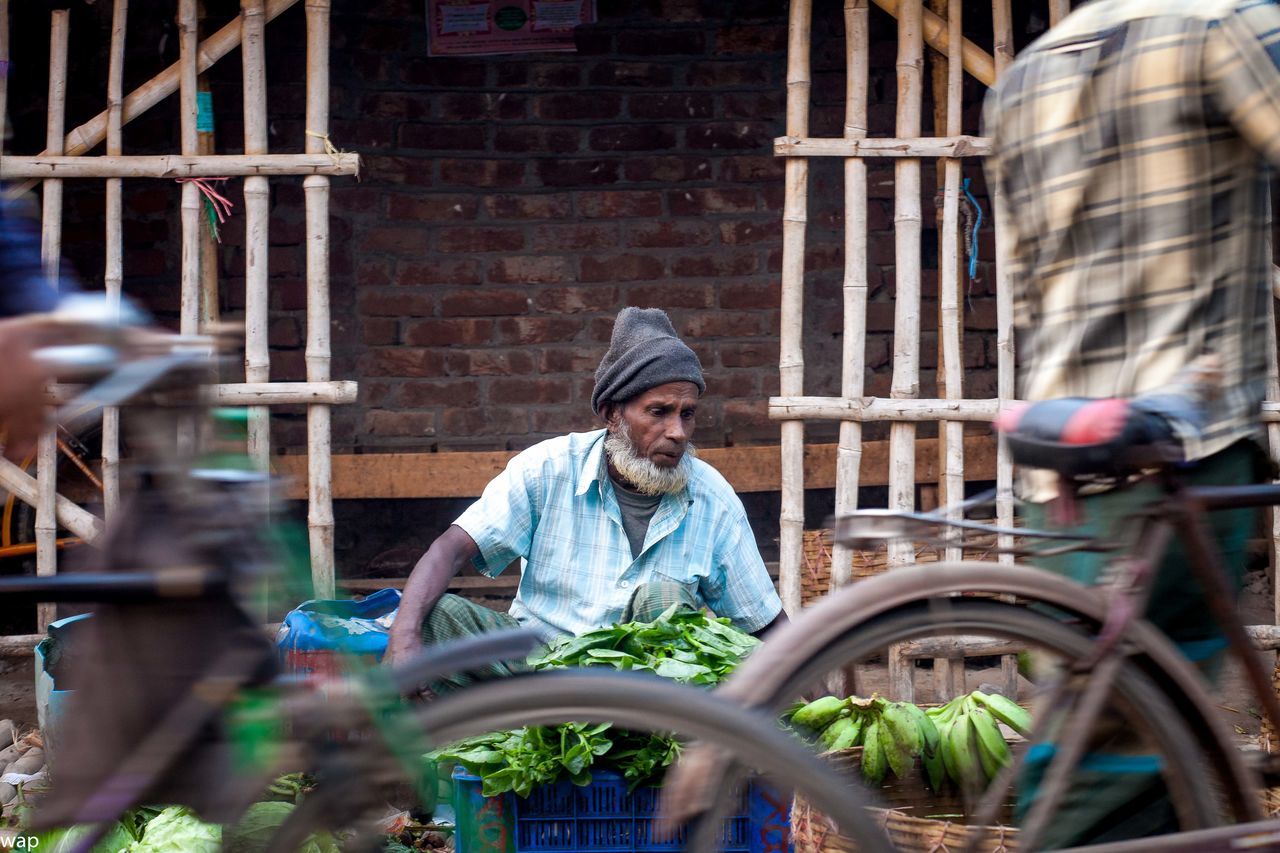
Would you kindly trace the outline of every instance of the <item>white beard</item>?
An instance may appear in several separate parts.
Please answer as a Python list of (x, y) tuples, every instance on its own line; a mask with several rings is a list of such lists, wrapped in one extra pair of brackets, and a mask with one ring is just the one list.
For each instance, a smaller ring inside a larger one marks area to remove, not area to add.
[(625, 421), (620, 421), (618, 431), (606, 437), (605, 448), (608, 459), (620, 476), (640, 494), (651, 496), (680, 493), (687, 486), (689, 479), (690, 460), (697, 455), (695, 446), (691, 443), (686, 444), (684, 454), (676, 466), (669, 468), (660, 467), (639, 453), (636, 449)]

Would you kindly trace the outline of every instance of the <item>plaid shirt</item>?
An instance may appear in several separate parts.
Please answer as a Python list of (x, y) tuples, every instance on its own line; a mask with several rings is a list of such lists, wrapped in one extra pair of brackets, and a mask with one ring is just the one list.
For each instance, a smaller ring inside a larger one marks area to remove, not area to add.
[(682, 583), (703, 604), (744, 631), (755, 632), (767, 626), (781, 611), (781, 603), (757, 548), (740, 499), (721, 475), (707, 463), (692, 458), (690, 483), (682, 493), (664, 496), (652, 517), (641, 554), (633, 559), (604, 457), (604, 430), (552, 438), (519, 453), (456, 522), (480, 546), (475, 565), (481, 573), (494, 577), (519, 557), (524, 571), (510, 613), (545, 639), (564, 634), (578, 634), (620, 621), (638, 584), (657, 581)]
[(987, 175), (1004, 193), (1019, 340), (1021, 396), (1031, 401), (1064, 396), (1108, 397), (1177, 390), (1195, 363), (1217, 362), (1223, 374), (1199, 434), (1185, 443), (1188, 458), (1204, 458), (1255, 432), (1267, 375), (1266, 334), (1271, 271), (1267, 161), (1280, 163), (1280, 7), (1261, 0), (1096, 0), (1075, 11), (1020, 55), (987, 98), (985, 122), (996, 147)]

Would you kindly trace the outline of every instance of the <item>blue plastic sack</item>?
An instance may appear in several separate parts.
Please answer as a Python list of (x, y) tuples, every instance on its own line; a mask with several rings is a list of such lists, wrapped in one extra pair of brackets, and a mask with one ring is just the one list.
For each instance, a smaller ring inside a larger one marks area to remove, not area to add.
[(276, 645), (281, 654), (290, 651), (320, 651), (331, 650), (380, 659), (386, 650), (389, 630), (397, 612), (401, 597), (400, 591), (388, 588), (375, 592), (360, 600), (312, 600), (304, 602), (286, 615), (277, 634)]

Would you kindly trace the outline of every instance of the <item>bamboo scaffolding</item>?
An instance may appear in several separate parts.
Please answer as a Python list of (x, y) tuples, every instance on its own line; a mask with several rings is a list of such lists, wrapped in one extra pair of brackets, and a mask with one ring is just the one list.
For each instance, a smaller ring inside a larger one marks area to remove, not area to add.
[[(268, 282), (270, 194), (267, 177), (253, 176), (244, 178), (246, 267), (245, 276), (245, 379), (247, 384), (264, 383), (270, 381), (269, 318), (269, 291)], [(244, 148), (246, 156), (262, 156), (268, 151), (263, 0), (241, 0), (242, 31)], [(270, 455), (270, 432), (269, 409), (256, 404), (248, 409), (248, 453), (260, 471), (268, 471)]]
[[(62, 495), (55, 495), (55, 512), (57, 522), (73, 534), (89, 542), (97, 541), (103, 527), (103, 521)], [(24, 502), (34, 507), (39, 505), (39, 484), (37, 479), (26, 473), (23, 469), (0, 456), (0, 487), (12, 493)]]
[[(124, 101), (122, 120), (125, 125), (180, 89), (182, 58), (128, 95)], [(240, 44), (241, 21), (238, 17), (199, 45), (197, 52), (198, 71), (204, 71)], [(75, 156), (86, 153), (105, 139), (108, 112), (103, 111), (64, 136), (64, 149), (57, 152)], [(269, 22), (295, 4), (299, 0), (269, 0), (266, 16)], [(9, 195), (20, 195), (34, 188), (36, 181), (28, 181), (13, 188)], [(54, 153), (54, 149), (47, 147), (41, 156)]]
[(798, 138), (787, 136), (774, 139), (774, 156), (833, 157), (928, 158), (953, 157), (985, 157), (991, 153), (991, 139), (957, 134), (934, 138), (904, 139), (886, 137), (872, 138)]
[[(317, 175), (304, 179), (306, 214), (307, 316), (306, 371), (309, 382), (329, 382), (331, 361), (329, 279), (329, 177)], [(312, 404), (308, 408), (308, 522), (314, 591), (317, 596), (332, 597), (335, 588), (334, 531), (331, 480), (331, 411), (327, 405)], [(306, 0), (307, 44), (307, 95), (305, 148), (308, 152), (321, 153), (328, 144), (329, 120), (329, 56), (330, 0)]]
[[(52, 576), (57, 570), (56, 468), (57, 464), (56, 434), (52, 424), (48, 424), (39, 436), (37, 454), (37, 496), (34, 529), (37, 547), (36, 557), (37, 575)], [(65, 127), (65, 107), (69, 28), (69, 11), (56, 10), (51, 13), (51, 24), (46, 147), (55, 150), (61, 148)], [(61, 180), (54, 179), (44, 181), (42, 196), (42, 264), (45, 277), (56, 284), (60, 278), (63, 189)], [(49, 603), (37, 605), (37, 631), (44, 634), (49, 623), (56, 618), (56, 605)]]
[[(107, 85), (108, 113), (106, 148), (108, 156), (120, 156), (122, 152), (123, 72), (128, 0), (114, 0)], [(122, 182), (119, 178), (107, 179), (105, 191), (105, 245), (104, 284), (109, 307), (118, 314), (123, 289)], [(102, 439), (104, 514), (108, 522), (114, 517), (120, 502), (119, 410), (115, 407), (106, 407), (103, 412)]]
[[(963, 323), (961, 311), (961, 257), (959, 211), (961, 160), (948, 158), (943, 163), (944, 180), (940, 264), (939, 299), (943, 397), (950, 400), (963, 398), (963, 369), (961, 335)], [(960, 0), (948, 0), (948, 23), (951, 47), (946, 77), (946, 132), (948, 136), (959, 135), (961, 128), (963, 75), (959, 63), (959, 42), (962, 31)], [(943, 467), (942, 495), (944, 503), (952, 503), (964, 497), (963, 423), (949, 419), (942, 425)], [(961, 559), (960, 548), (952, 547), (945, 550), (945, 560)]]
[(225, 176), (333, 175), (338, 176), (358, 176), (360, 163), (359, 154), (344, 152), (337, 154), (208, 155), (152, 155), (77, 157), (44, 155), (7, 157), (0, 164), (0, 179), (37, 178), (154, 178), (167, 179)]
[(1055, 26), (1064, 18), (1070, 14), (1071, 8), (1070, 0), (1049, 0), (1049, 13), (1050, 27)]
[[(963, 68), (981, 82), (988, 86), (994, 85), (997, 71), (992, 56), (965, 38), (962, 42)], [(922, 28), (924, 40), (933, 48), (943, 55), (950, 55), (949, 37), (946, 22), (931, 12), (926, 10), (917, 18)], [(876, 5), (894, 17), (901, 20), (901, 9), (912, 4), (913, 0), (872, 0)]]
[[(769, 403), (769, 414), (772, 419), (845, 420), (868, 422), (915, 422), (952, 421), (991, 422), (1001, 410), (1001, 401), (994, 399), (976, 400), (954, 399), (893, 399), (866, 397), (856, 399), (809, 397), (772, 397)], [(1005, 407), (1017, 401), (1005, 401)]]
[[(181, 232), (180, 334), (193, 335), (199, 333), (199, 287), (200, 236), (202, 203), (199, 189), (193, 183), (183, 183), (181, 191)], [(182, 155), (197, 156), (197, 78), (198, 72), (197, 49), (198, 45), (195, 0), (179, 0), (178, 8), (180, 123), (180, 138)]]
[[(219, 320), (218, 254), (218, 241), (212, 229), (203, 229), (200, 249), (201, 265), (199, 324), (200, 328), (208, 328)], [(209, 108), (204, 116), (198, 113), (197, 134), (197, 151), (200, 156), (214, 155), (216, 142), (213, 123), (212, 92), (206, 72), (201, 71), (197, 78), (198, 111), (205, 112), (204, 107)], [(206, 33), (207, 8), (205, 0), (197, 0), (197, 35)]]
[[(997, 329), (996, 334), (997, 362), (997, 395), (1001, 401), (1012, 401), (1016, 395), (1013, 303), (1012, 286), (1006, 264), (998, 261), (1007, 256), (1009, 246), (1007, 217), (999, 183), (995, 182), (988, 188), (994, 213), (996, 256)], [(1002, 526), (1011, 527), (1014, 521), (1013, 466), (1007, 443), (1000, 439), (997, 454), (997, 521)], [(1009, 0), (993, 0), (993, 53), (998, 73), (1003, 73), (1013, 61), (1013, 37)], [(1012, 547), (1012, 537), (1003, 536), (997, 541), (1001, 548)], [(1013, 565), (1013, 555), (1002, 554), (999, 561)]]
[(356, 403), (358, 387), (356, 381), (318, 381), (314, 382), (272, 382), (256, 384), (241, 383), (216, 385), (209, 389), (210, 398), (213, 404), (223, 406), (260, 406), (313, 404), (336, 405)]
[[(918, 397), (921, 287), (921, 164), (917, 159), (895, 161), (894, 225), (895, 229), (895, 319), (891, 395), (895, 400)], [(901, 138), (920, 137), (923, 88), (922, 0), (906, 0), (899, 4), (896, 135)], [(909, 511), (915, 506), (915, 424), (908, 422), (891, 423), (889, 507)], [(893, 647), (889, 654), (889, 691), (897, 699), (910, 702), (914, 694), (911, 667)], [(889, 569), (912, 562), (914, 550), (910, 542), (893, 542), (889, 550)]]
[[(803, 394), (804, 366), (802, 337), (803, 315), (804, 260), (807, 213), (808, 160), (793, 158), (786, 161), (783, 225), (782, 291), (780, 333), (780, 389), (784, 395)], [(782, 503), (780, 517), (780, 593), (785, 612), (794, 618), (801, 609), (801, 568), (804, 518), (803, 421), (791, 420), (781, 424)], [(788, 136), (802, 138), (808, 135), (811, 84), (810, 65), (811, 0), (791, 0), (788, 27), (787, 111), (786, 130)]]

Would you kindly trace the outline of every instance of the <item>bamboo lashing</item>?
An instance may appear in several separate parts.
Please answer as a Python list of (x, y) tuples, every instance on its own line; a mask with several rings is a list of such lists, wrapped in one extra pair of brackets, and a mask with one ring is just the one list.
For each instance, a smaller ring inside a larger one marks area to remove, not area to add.
[[(895, 160), (894, 234), (895, 240), (895, 318), (891, 396), (895, 399), (917, 398), (919, 390), (922, 220), (921, 207), (921, 165), (918, 159)], [(901, 138), (920, 137), (923, 90), (922, 0), (906, 0), (899, 4), (896, 135)], [(889, 508), (911, 511), (915, 504), (915, 424), (895, 421), (890, 428), (890, 467)], [(889, 649), (889, 692), (896, 700), (913, 700), (912, 666), (902, 659), (896, 648)], [(911, 563), (914, 551), (911, 542), (893, 541), (889, 549), (889, 569)]]
[[(183, 63), (181, 57), (178, 61), (129, 94), (124, 100), (122, 122), (127, 124), (178, 90)], [(65, 135), (62, 149), (46, 148), (42, 155), (53, 154), (54, 150), (72, 156), (83, 155), (105, 139), (108, 112), (104, 111)], [(196, 52), (199, 71), (204, 71), (240, 44), (241, 20), (237, 17), (206, 40), (200, 43)], [(299, 0), (269, 0), (265, 17), (270, 21), (295, 4)], [(10, 195), (24, 194), (35, 186), (35, 181), (27, 181), (10, 190)]]
[[(114, 0), (107, 84), (108, 113), (106, 151), (109, 156), (120, 156), (122, 152), (123, 72), (128, 0)], [(109, 308), (118, 314), (123, 290), (122, 181), (118, 178), (107, 179), (105, 190), (105, 245), (104, 284)], [(106, 407), (103, 412), (102, 445), (104, 516), (109, 522), (114, 516), (120, 504), (119, 410), (115, 407)]]
[[(244, 179), (246, 267), (245, 275), (245, 380), (247, 384), (264, 383), (270, 380), (268, 261), (269, 257), (269, 189), (267, 177), (251, 176)], [(268, 151), (264, 26), (264, 0), (241, 0), (242, 34), (244, 149), (246, 156), (262, 156)], [(269, 410), (262, 406), (251, 406), (248, 413), (248, 454), (260, 471), (269, 470), (270, 432)]]
[[(39, 435), (37, 449), (37, 497), (34, 530), (37, 545), (36, 558), (37, 576), (48, 576), (57, 574), (56, 470), (57, 466), (56, 427), (49, 422)], [(61, 147), (65, 126), (65, 107), (69, 28), (69, 10), (62, 9), (51, 12), (51, 22), (46, 146), (55, 150)], [(47, 279), (56, 285), (59, 280), (61, 260), (62, 181), (56, 179), (45, 181), (42, 194), (42, 268)], [(56, 616), (56, 605), (48, 602), (37, 605), (37, 632), (44, 633)]]
[[(807, 213), (808, 161), (803, 158), (791, 158), (786, 161), (783, 221), (783, 252), (781, 278), (780, 361), (780, 390), (785, 395), (803, 394), (804, 370), (802, 334), (803, 316), (804, 259)], [(801, 564), (804, 520), (803, 421), (791, 420), (781, 423), (782, 503), (780, 517), (780, 595), (786, 613), (794, 618), (801, 609)], [(788, 27), (786, 135), (799, 138), (808, 136), (811, 85), (810, 64), (811, 0), (791, 0)]]
[[(307, 378), (311, 383), (329, 382), (331, 361), (329, 279), (329, 177), (314, 174), (304, 180), (306, 213), (307, 333), (305, 356)], [(331, 413), (328, 405), (312, 404), (307, 411), (308, 453), (308, 523), (314, 593), (321, 597), (332, 597), (335, 589), (334, 526), (331, 480)], [(307, 94), (305, 150), (320, 155), (328, 150), (330, 85), (329, 75), (330, 0), (306, 0), (307, 48)]]
[[(981, 82), (988, 86), (994, 85), (997, 72), (992, 56), (965, 38), (961, 43), (964, 69)], [(932, 48), (944, 55), (951, 55), (946, 22), (931, 12), (924, 10), (919, 20), (923, 30), (923, 38)], [(894, 17), (900, 19), (900, 10), (904, 5), (904, 0), (873, 0), (876, 5)]]

